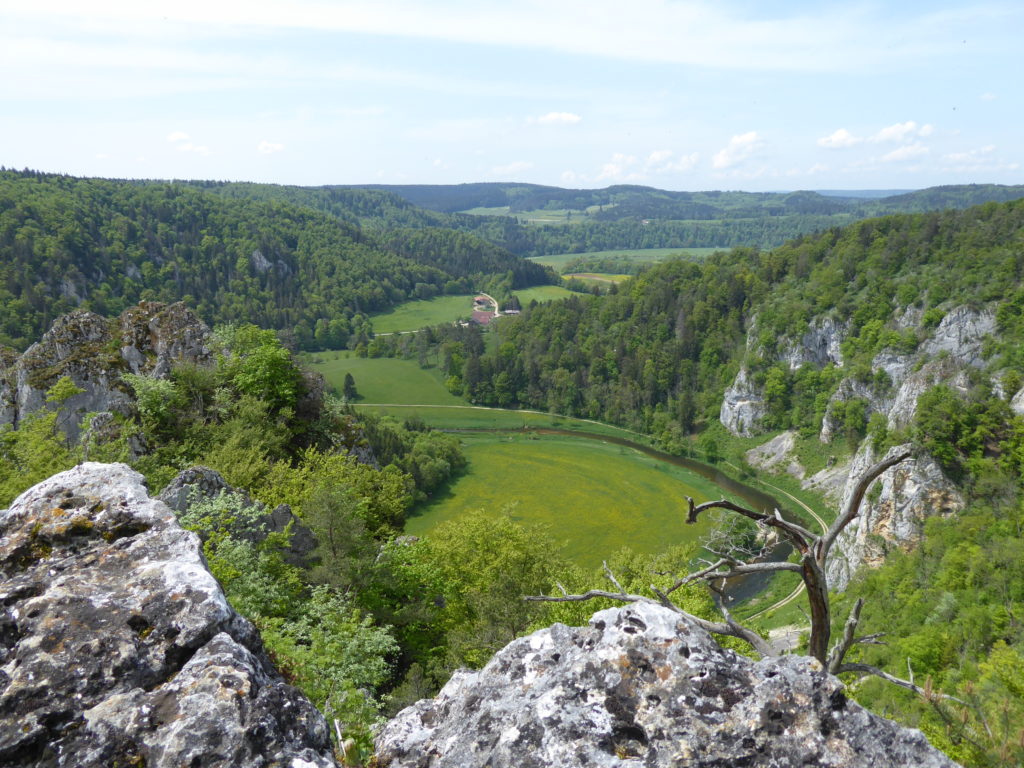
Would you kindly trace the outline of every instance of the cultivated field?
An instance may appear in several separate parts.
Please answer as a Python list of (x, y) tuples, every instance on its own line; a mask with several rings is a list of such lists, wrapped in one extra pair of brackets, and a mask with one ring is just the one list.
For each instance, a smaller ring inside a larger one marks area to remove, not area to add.
[(698, 259), (724, 249), (718, 248), (656, 248), (652, 249), (630, 249), (612, 250), (581, 253), (572, 253), (530, 257), (530, 260), (551, 267), (559, 273), (570, 261), (581, 257), (604, 258), (610, 257), (625, 258), (638, 263), (651, 263), (660, 262), (672, 257), (680, 257)]
[(692, 495), (697, 502), (720, 497), (721, 491), (699, 476), (631, 449), (585, 438), (523, 434), (495, 433), (463, 435), (464, 450), (469, 462), (468, 471), (452, 482), (437, 498), (420, 507), (407, 523), (406, 532), (420, 536), (441, 522), (480, 508), (497, 512), (510, 506), (513, 517), (527, 525), (546, 524), (556, 541), (563, 542), (566, 556), (585, 567), (595, 567), (613, 552), (627, 545), (637, 552), (658, 553), (671, 544), (697, 540), (711, 522), (690, 526), (684, 522), (684, 495)]

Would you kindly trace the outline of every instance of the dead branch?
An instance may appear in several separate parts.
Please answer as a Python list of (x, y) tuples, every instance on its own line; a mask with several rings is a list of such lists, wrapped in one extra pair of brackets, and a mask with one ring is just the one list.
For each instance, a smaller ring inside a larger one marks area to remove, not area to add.
[(891, 467), (902, 462), (911, 456), (911, 452), (905, 452), (882, 460), (873, 465), (862, 475), (845, 507), (821, 539), (819, 544), (821, 561), (823, 562), (839, 534), (849, 525), (859, 512), (860, 506), (867, 489), (878, 476)]

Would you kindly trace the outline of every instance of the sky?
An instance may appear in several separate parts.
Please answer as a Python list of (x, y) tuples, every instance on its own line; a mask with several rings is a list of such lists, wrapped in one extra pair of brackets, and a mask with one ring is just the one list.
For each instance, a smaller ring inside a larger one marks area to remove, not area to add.
[(114, 178), (215, 179), (297, 184), (445, 184), (488, 181), (514, 181), (573, 187), (643, 184), (672, 190), (916, 189), (940, 184), (1024, 182), (1024, 2), (762, 0), (291, 0), (0, 0), (0, 166)]

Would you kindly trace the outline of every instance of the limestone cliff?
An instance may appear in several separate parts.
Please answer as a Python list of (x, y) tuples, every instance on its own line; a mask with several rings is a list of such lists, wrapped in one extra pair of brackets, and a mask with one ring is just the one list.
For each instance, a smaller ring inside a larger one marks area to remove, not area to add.
[(762, 391), (753, 381), (745, 368), (741, 368), (734, 381), (725, 392), (720, 411), (720, 421), (732, 433), (741, 436), (749, 437), (760, 431), (760, 423), (766, 413), (766, 409)]
[[(879, 490), (873, 493), (870, 488), (857, 517), (838, 537), (827, 566), (827, 574), (831, 589), (843, 590), (859, 566), (879, 566), (887, 553), (895, 548), (910, 548), (920, 541), (925, 521), (928, 517), (954, 514), (964, 507), (964, 499), (950, 480), (946, 478), (937, 463), (925, 454), (903, 462), (885, 472), (875, 482)], [(851, 463), (838, 507), (842, 508), (853, 493), (854, 486), (867, 468), (884, 457), (876, 454), (869, 441), (864, 441)], [(890, 449), (886, 456), (897, 454), (913, 447), (908, 444)]]
[(208, 345), (209, 331), (205, 324), (181, 303), (168, 305), (155, 302), (144, 302), (128, 309), (117, 320), (108, 320), (85, 310), (78, 310), (58, 318), (43, 338), (15, 359), (9, 360), (0, 373), (0, 424), (17, 425), (25, 416), (44, 407), (47, 390), (64, 375), (83, 391), (67, 400), (62, 406), (58, 424), (70, 441), (78, 440), (81, 418), (84, 414), (104, 412), (130, 415), (133, 405), (131, 390), (121, 379), (123, 373), (143, 373), (159, 377), (167, 376), (173, 362), (212, 363), (212, 355)]
[(636, 766), (690, 768), (831, 766), (835, 768), (953, 768), (955, 764), (930, 746), (920, 732), (904, 728), (870, 713), (846, 697), (841, 681), (827, 674), (813, 659), (790, 656), (754, 661), (720, 648), (708, 634), (669, 609), (649, 604), (636, 604), (595, 613), (588, 627), (572, 628), (558, 624), (512, 642), (478, 672), (458, 671), (435, 699), (418, 701), (386, 725), (378, 740), (378, 764), (384, 768), (516, 768)]
[(168, 506), (149, 497), (140, 476), (125, 465), (87, 463), (55, 476), (22, 494), (0, 518), (0, 765), (63, 767), (140, 766), (175, 768), (182, 766), (324, 768), (334, 765), (326, 723), (311, 703), (281, 678), (267, 657), (254, 627), (234, 612), (205, 566), (198, 537), (180, 528)]
[[(843, 431), (842, 411), (835, 406), (854, 399), (863, 401), (865, 417), (881, 413), (891, 431), (912, 426), (919, 399), (928, 389), (940, 383), (966, 394), (983, 363), (984, 340), (996, 331), (995, 315), (990, 307), (976, 308), (962, 306), (950, 310), (932, 331), (921, 326), (923, 314), (912, 307), (894, 314), (891, 327), (897, 330), (917, 329), (922, 340), (913, 352), (885, 348), (872, 358), (870, 376), (846, 376), (831, 395), (822, 423), (819, 440), (828, 443)], [(880, 564), (888, 550), (912, 547), (919, 541), (926, 516), (951, 514), (963, 507), (963, 498), (934, 461), (923, 455), (886, 472), (878, 482), (881, 491), (868, 497), (856, 522), (837, 540), (829, 570), (830, 587), (843, 589), (859, 566)], [(875, 458), (869, 442), (863, 442), (852, 461), (830, 467), (810, 477), (792, 456), (792, 442), (780, 436), (747, 453), (747, 458), (754, 466), (788, 473), (800, 479), (804, 487), (820, 492), (838, 508), (850, 494), (860, 474)], [(806, 353), (788, 353), (792, 359), (818, 365), (823, 342), (811, 338)], [(756, 434), (757, 422), (747, 419), (742, 433), (723, 417), (723, 424), (736, 434)], [(744, 371), (744, 397), (765, 406)], [(1013, 396), (1010, 407), (1024, 412), (1024, 391)], [(827, 325), (833, 339), (841, 331), (839, 326)]]

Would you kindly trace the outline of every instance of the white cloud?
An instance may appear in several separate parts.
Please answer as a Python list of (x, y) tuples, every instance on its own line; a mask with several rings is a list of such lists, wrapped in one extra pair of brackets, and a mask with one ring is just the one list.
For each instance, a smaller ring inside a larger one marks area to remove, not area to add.
[(529, 118), (528, 122), (544, 125), (571, 125), (576, 124), (582, 121), (582, 116), (568, 112), (551, 112), (536, 118)]
[(968, 163), (976, 161), (983, 157), (992, 153), (996, 149), (995, 145), (987, 145), (982, 147), (970, 150), (966, 152), (952, 153), (944, 155), (942, 160), (955, 163)]
[(882, 129), (870, 138), (872, 142), (885, 142), (898, 143), (912, 140), (916, 137), (927, 137), (934, 131), (934, 127), (930, 123), (919, 127), (915, 121), (907, 121), (907, 122), (895, 124)]
[(179, 152), (188, 153), (192, 153), (204, 156), (210, 156), (212, 153), (209, 147), (205, 145), (197, 145), (189, 141), (176, 144), (176, 148)]
[(699, 153), (692, 153), (688, 155), (676, 156), (673, 150), (665, 149), (652, 151), (645, 163), (645, 170), (652, 173), (661, 174), (675, 172), (685, 172), (691, 170), (696, 166), (699, 159)]
[(615, 153), (612, 157), (610, 161), (604, 164), (597, 176), (598, 181), (606, 180), (619, 181), (633, 181), (642, 179), (640, 174), (630, 170), (636, 163), (636, 157), (623, 153)]
[(840, 128), (830, 135), (817, 139), (818, 146), (829, 148), (846, 148), (854, 146), (862, 142), (862, 139), (853, 135), (846, 128)]
[(496, 166), (491, 169), (492, 174), (500, 176), (515, 176), (533, 168), (534, 163), (527, 161), (515, 161), (505, 165)]
[(180, 131), (176, 131), (168, 134), (167, 139), (168, 142), (175, 143), (181, 141), (185, 141), (190, 138), (188, 134)]
[(980, 95), (978, 99), (985, 101), (992, 101), (998, 98), (997, 95), (991, 92), (987, 92)]
[(581, 177), (575, 172), (571, 170), (566, 170), (561, 173), (560, 177), (562, 184), (571, 185), (581, 181)]
[(273, 154), (284, 150), (284, 145), (279, 143), (274, 143), (267, 140), (262, 140), (257, 147), (257, 152), (261, 154)]
[(714, 155), (712, 162), (714, 169), (724, 169), (735, 165), (750, 157), (763, 145), (756, 131), (751, 131), (744, 134), (733, 136), (730, 140), (729, 144)]
[(884, 162), (894, 162), (907, 160), (922, 156), (929, 153), (929, 149), (919, 142), (902, 146), (882, 156), (881, 160)]
[(411, 0), (294, 0), (288, 3), (253, 0), (245, 3), (178, 0), (173, 3), (144, 3), (119, 0), (81, 4), (80, 0), (36, 0), (22, 4), (7, 16), (46, 24), (88, 23), (99, 38), (113, 30), (131, 32), (136, 39), (176, 36), (186, 40), (213, 34), (240, 36), (253, 29), (310, 29), (448, 41), (482, 45), (502, 45), (617, 58), (669, 62), (740, 70), (845, 71), (881, 68), (895, 61), (912, 61), (948, 53), (948, 36), (962, 33), (965, 25), (996, 24), (1009, 29), (1020, 20), (1020, 11), (1008, 3), (938, 13), (928, 9), (891, 18), (876, 4), (830, 4), (756, 13), (745, 12), (746, 4), (718, 3), (708, 0), (633, 0), (627, 23), (619, 0), (564, 0), (558, 3), (477, 3)]

